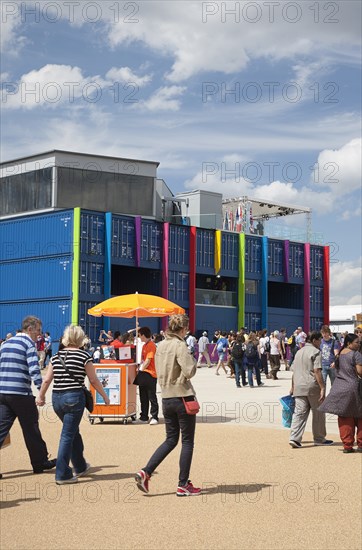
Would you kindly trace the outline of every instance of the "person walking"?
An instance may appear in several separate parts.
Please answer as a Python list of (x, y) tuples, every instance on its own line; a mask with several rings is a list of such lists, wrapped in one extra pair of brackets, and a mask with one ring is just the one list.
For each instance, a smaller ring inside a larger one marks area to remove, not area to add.
[(344, 447), (343, 453), (353, 453), (354, 449), (355, 431), (357, 442), (357, 451), (362, 453), (362, 400), (358, 392), (359, 382), (358, 376), (362, 378), (362, 355), (359, 351), (359, 341), (357, 335), (353, 334), (348, 334), (345, 339), (343, 348), (342, 348), (335, 361), (336, 376), (330, 392), (323, 403), (319, 408), (320, 412), (334, 414), (338, 416), (338, 422), (340, 437)]
[(228, 345), (227, 332), (223, 331), (217, 342), (217, 347), (218, 361), (215, 374), (219, 376), (219, 369), (222, 368), (227, 375), (227, 371), (225, 365), (227, 361), (228, 349)]
[(323, 380), (326, 387), (327, 379), (329, 377), (332, 386), (336, 376), (336, 371), (334, 365), (335, 358), (338, 353), (339, 349), (339, 345), (336, 339), (332, 335), (331, 331), (328, 325), (322, 325), (321, 332), (323, 337), (321, 341), (321, 347), (320, 345), (322, 364), (322, 372)]
[[(91, 466), (84, 458), (84, 447), (82, 437), (79, 431), (79, 425), (85, 409), (85, 395), (82, 387), (86, 375), (94, 388), (102, 397), (107, 406), (111, 403), (101, 383), (96, 376), (92, 360), (87, 351), (82, 349), (84, 342), (85, 334), (80, 326), (71, 325), (65, 328), (62, 338), (63, 349), (53, 356), (50, 363), (36, 402), (40, 406), (45, 405), (45, 396), (50, 384), (53, 380), (52, 403), (55, 413), (62, 422), (62, 428), (59, 445), (55, 476), (56, 484), (60, 485), (78, 482), (78, 478), (87, 474)], [(71, 459), (73, 469), (68, 465)]]
[(289, 444), (294, 448), (298, 448), (302, 447), (301, 441), (303, 436), (308, 418), (311, 410), (313, 415), (312, 424), (313, 439), (315, 445), (331, 445), (334, 441), (326, 439), (326, 427), (325, 414), (318, 409), (325, 397), (325, 386), (323, 381), (320, 346), (322, 336), (320, 332), (312, 332), (307, 338), (305, 345), (296, 354), (293, 365), (292, 387), (290, 392), (295, 398), (295, 408), (292, 420)]
[(231, 355), (233, 359), (234, 366), (236, 387), (239, 388), (241, 387), (240, 382), (240, 374), (242, 379), (242, 384), (245, 388), (246, 384), (247, 386), (245, 369), (243, 364), (244, 358), (244, 343), (243, 345), (244, 338), (242, 334), (238, 333), (236, 337), (236, 340), (233, 346), (231, 351)]
[(254, 371), (258, 387), (264, 385), (261, 381), (259, 362), (260, 357), (259, 356), (258, 344), (259, 344), (257, 337), (255, 333), (251, 332), (249, 335), (248, 341), (245, 345), (245, 355), (246, 363), (248, 374), (248, 379), (249, 387), (252, 388), (254, 387), (253, 376)]
[(182, 434), (182, 446), (179, 465), (179, 477), (176, 495), (180, 497), (195, 496), (201, 494), (201, 489), (194, 487), (189, 478), (193, 453), (196, 422), (196, 416), (187, 414), (183, 399), (192, 401), (195, 397), (195, 391), (190, 381), (196, 372), (196, 363), (187, 348), (184, 338), (187, 332), (189, 320), (187, 315), (174, 315), (170, 317), (165, 340), (158, 345), (155, 360), (158, 379), (161, 388), (163, 413), (165, 421), (166, 439), (153, 454), (146, 465), (134, 475), (138, 488), (145, 493), (149, 493), (149, 481), (154, 471), (177, 445), (180, 433)]
[(275, 330), (270, 337), (270, 352), (269, 356), (271, 371), (267, 378), (271, 378), (276, 380), (278, 379), (277, 374), (280, 369), (281, 346), (279, 338), (279, 331)]
[(198, 349), (199, 351), (197, 364), (197, 368), (201, 368), (202, 364), (201, 364), (203, 356), (204, 357), (205, 357), (207, 364), (208, 368), (212, 367), (208, 350), (207, 345), (209, 345), (208, 332), (204, 331), (198, 341)]
[(42, 381), (35, 344), (38, 336), (41, 332), (42, 326), (40, 319), (33, 316), (24, 317), (21, 331), (6, 341), (2, 346), (0, 352), (0, 449), (16, 418), (19, 420), (34, 473), (39, 474), (46, 470), (54, 468), (56, 464), (56, 459), (49, 460), (47, 447), (42, 437), (39, 426), (39, 415), (32, 392), (31, 382), (40, 390)]
[(139, 338), (143, 344), (141, 355), (141, 364), (138, 370), (142, 372), (142, 376), (139, 377), (139, 393), (141, 406), (140, 421), (143, 422), (148, 422), (149, 418), (149, 408), (151, 415), (150, 425), (157, 425), (158, 421), (159, 407), (156, 393), (157, 381), (157, 375), (155, 367), (155, 356), (157, 348), (156, 344), (151, 340), (151, 331), (149, 327), (141, 327), (138, 331)]

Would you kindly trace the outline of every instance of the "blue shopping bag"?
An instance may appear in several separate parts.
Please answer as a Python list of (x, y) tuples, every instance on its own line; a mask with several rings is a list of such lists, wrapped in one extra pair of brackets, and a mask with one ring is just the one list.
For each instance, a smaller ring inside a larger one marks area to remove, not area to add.
[(292, 417), (294, 412), (295, 404), (295, 399), (292, 395), (288, 395), (283, 397), (279, 400), (282, 406), (282, 425), (287, 428), (291, 428)]

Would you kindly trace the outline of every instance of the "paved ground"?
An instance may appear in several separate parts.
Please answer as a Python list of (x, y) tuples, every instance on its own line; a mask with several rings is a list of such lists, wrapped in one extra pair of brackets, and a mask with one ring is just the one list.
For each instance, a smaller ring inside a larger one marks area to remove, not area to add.
[[(278, 399), (289, 391), (291, 373), (281, 372), (279, 381), (265, 380), (265, 387), (236, 389), (234, 382), (223, 375), (215, 376), (215, 369), (198, 369), (194, 384), (203, 408), (198, 418), (192, 474), (193, 483), (204, 488), (203, 496), (182, 499), (175, 496), (178, 469), (179, 447), (166, 459), (151, 480), (151, 492), (148, 496), (137, 491), (133, 478), (135, 470), (143, 466), (154, 449), (163, 439), (165, 427), (134, 424), (125, 426), (111, 422), (90, 424), (85, 417), (81, 424), (87, 458), (95, 467), (75, 486), (55, 486), (53, 471), (34, 476), (29, 469), (29, 462), (18, 424), (12, 430), (12, 445), (0, 452), (1, 467), (4, 477), (1, 483), (1, 501), (0, 546), (2, 550), (19, 549), (167, 549), (171, 548), (216, 549), (308, 549), (312, 550), (347, 549), (356, 550), (361, 548), (361, 474), (362, 458), (360, 454), (346, 455), (342, 453), (335, 420), (328, 419), (328, 432), (336, 442), (329, 448), (313, 447), (311, 433), (306, 432), (302, 449), (292, 450), (288, 444), (288, 430), (281, 427), (281, 414)], [(61, 427), (48, 406), (41, 415), (41, 430), (50, 450), (55, 456)]]

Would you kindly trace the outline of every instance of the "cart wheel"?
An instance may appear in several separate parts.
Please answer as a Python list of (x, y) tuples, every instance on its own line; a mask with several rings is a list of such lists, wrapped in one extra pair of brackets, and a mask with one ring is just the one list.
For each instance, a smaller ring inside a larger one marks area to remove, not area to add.
[(134, 422), (136, 421), (136, 415), (132, 415), (131, 417), (131, 421)]
[(104, 418), (102, 417), (99, 418), (99, 419), (102, 424), (104, 422)]
[(90, 418), (89, 421), (92, 426), (94, 423), (94, 418)]

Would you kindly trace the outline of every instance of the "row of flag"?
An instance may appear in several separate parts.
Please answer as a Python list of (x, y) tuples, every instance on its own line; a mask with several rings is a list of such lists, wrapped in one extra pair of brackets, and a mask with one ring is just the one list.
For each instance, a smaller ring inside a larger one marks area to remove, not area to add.
[(225, 230), (237, 232), (242, 233), (252, 233), (253, 231), (254, 221), (252, 215), (252, 207), (250, 202), (244, 203), (240, 202), (235, 210), (225, 206), (223, 217), (223, 229)]

